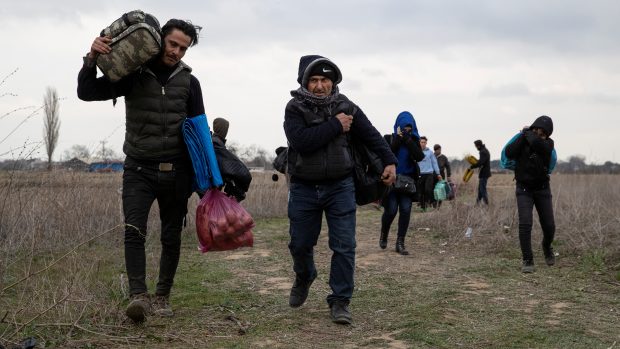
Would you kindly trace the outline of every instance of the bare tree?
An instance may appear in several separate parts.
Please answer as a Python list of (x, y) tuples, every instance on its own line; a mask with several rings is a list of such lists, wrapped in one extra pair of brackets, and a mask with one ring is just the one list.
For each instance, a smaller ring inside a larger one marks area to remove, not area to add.
[(64, 152), (64, 159), (67, 160), (74, 158), (84, 159), (88, 159), (92, 156), (91, 155), (90, 151), (87, 146), (83, 145), (75, 144), (70, 148)]
[(52, 156), (56, 148), (59, 136), (60, 119), (59, 118), (59, 106), (58, 95), (56, 89), (51, 87), (47, 87), (45, 96), (44, 97), (44, 109), (45, 113), (44, 124), (44, 141), (46, 146), (46, 150), (48, 158), (48, 170), (51, 170), (52, 166)]

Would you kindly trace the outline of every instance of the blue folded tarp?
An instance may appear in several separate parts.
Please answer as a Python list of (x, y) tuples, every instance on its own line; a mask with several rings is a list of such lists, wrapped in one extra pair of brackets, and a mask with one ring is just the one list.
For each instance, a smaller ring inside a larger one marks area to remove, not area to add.
[(194, 185), (196, 190), (203, 192), (213, 187), (221, 187), (223, 182), (218, 165), (206, 116), (205, 113), (185, 120), (183, 126), (183, 135), (187, 146), (194, 170)]

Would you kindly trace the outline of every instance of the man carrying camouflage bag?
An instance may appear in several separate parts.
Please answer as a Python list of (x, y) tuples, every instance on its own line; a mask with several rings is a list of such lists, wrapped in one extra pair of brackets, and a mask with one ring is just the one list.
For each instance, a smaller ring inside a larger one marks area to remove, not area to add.
[[(112, 38), (105, 36), (96, 37), (79, 73), (77, 93), (79, 98), (85, 101), (102, 101), (124, 96), (126, 109), (126, 133), (123, 150), (126, 155), (124, 166), (122, 198), (125, 223), (125, 260), (131, 300), (126, 310), (127, 316), (135, 322), (145, 321), (146, 315), (173, 316), (169, 298), (180, 256), (181, 232), (187, 209), (188, 198), (192, 193), (193, 171), (181, 127), (185, 118), (205, 114), (200, 83), (191, 73), (191, 68), (181, 61), (189, 47), (198, 43), (198, 34), (195, 26), (183, 20), (171, 19), (162, 28), (163, 49), (158, 56), (137, 70), (116, 82), (112, 82), (106, 77), (97, 78), (96, 59), (111, 54), (116, 48), (111, 47)], [(145, 241), (148, 215), (154, 200), (158, 201), (161, 223), (161, 238), (162, 250), (160, 259), (159, 274), (155, 295), (148, 295), (145, 279), (146, 275)]]

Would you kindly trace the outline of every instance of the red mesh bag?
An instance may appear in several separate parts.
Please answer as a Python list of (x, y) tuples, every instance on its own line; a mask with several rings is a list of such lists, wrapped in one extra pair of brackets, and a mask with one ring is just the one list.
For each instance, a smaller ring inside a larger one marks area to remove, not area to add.
[(217, 251), (232, 250), (241, 247), (253, 247), (253, 235), (251, 229), (255, 227), (255, 222), (249, 213), (235, 200), (227, 196), (219, 190), (215, 189), (210, 189), (203, 197), (197, 207), (196, 214), (196, 229), (199, 242), (199, 249), (204, 253), (208, 251)]

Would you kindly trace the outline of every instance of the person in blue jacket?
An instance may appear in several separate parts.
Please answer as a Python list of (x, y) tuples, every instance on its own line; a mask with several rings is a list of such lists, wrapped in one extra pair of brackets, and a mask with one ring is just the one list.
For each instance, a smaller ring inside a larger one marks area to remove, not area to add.
[(550, 185), (549, 166), (554, 148), (554, 142), (550, 137), (553, 131), (553, 123), (550, 117), (543, 115), (536, 119), (531, 126), (527, 126), (521, 131), (521, 135), (513, 142), (506, 146), (506, 157), (516, 160), (515, 176), (516, 182), (516, 193), (519, 221), (519, 237), (522, 254), (522, 272), (527, 273), (535, 272), (531, 242), (531, 235), (533, 220), (533, 208), (536, 207), (543, 233), (542, 248), (546, 263), (549, 267), (555, 264), (555, 255), (551, 245), (554, 239), (555, 231), (555, 225)]
[[(416, 124), (412, 114), (407, 111), (403, 111), (397, 117), (394, 126), (394, 132), (391, 136), (391, 149), (398, 159), (398, 164), (396, 168), (397, 176), (409, 176), (416, 182), (419, 176), (419, 171), (417, 162), (423, 159), (424, 155), (420, 146), (420, 138)], [(404, 243), (410, 221), (412, 201), (412, 195), (392, 190), (383, 201), (384, 211), (381, 221), (380, 243), (380, 248), (385, 249), (387, 246), (387, 240), (389, 233), (390, 227), (398, 211), (399, 215), (396, 245), (395, 251), (402, 255), (409, 255)]]
[(440, 180), (442, 179), (437, 160), (434, 154), (434, 151), (427, 147), (427, 137), (423, 136), (420, 139), (420, 145), (425, 158), (418, 162), (420, 170), (420, 178), (418, 182), (419, 204), (423, 211), (425, 211), (428, 204), (436, 205), (433, 194), (433, 191), (435, 183), (435, 179)]

